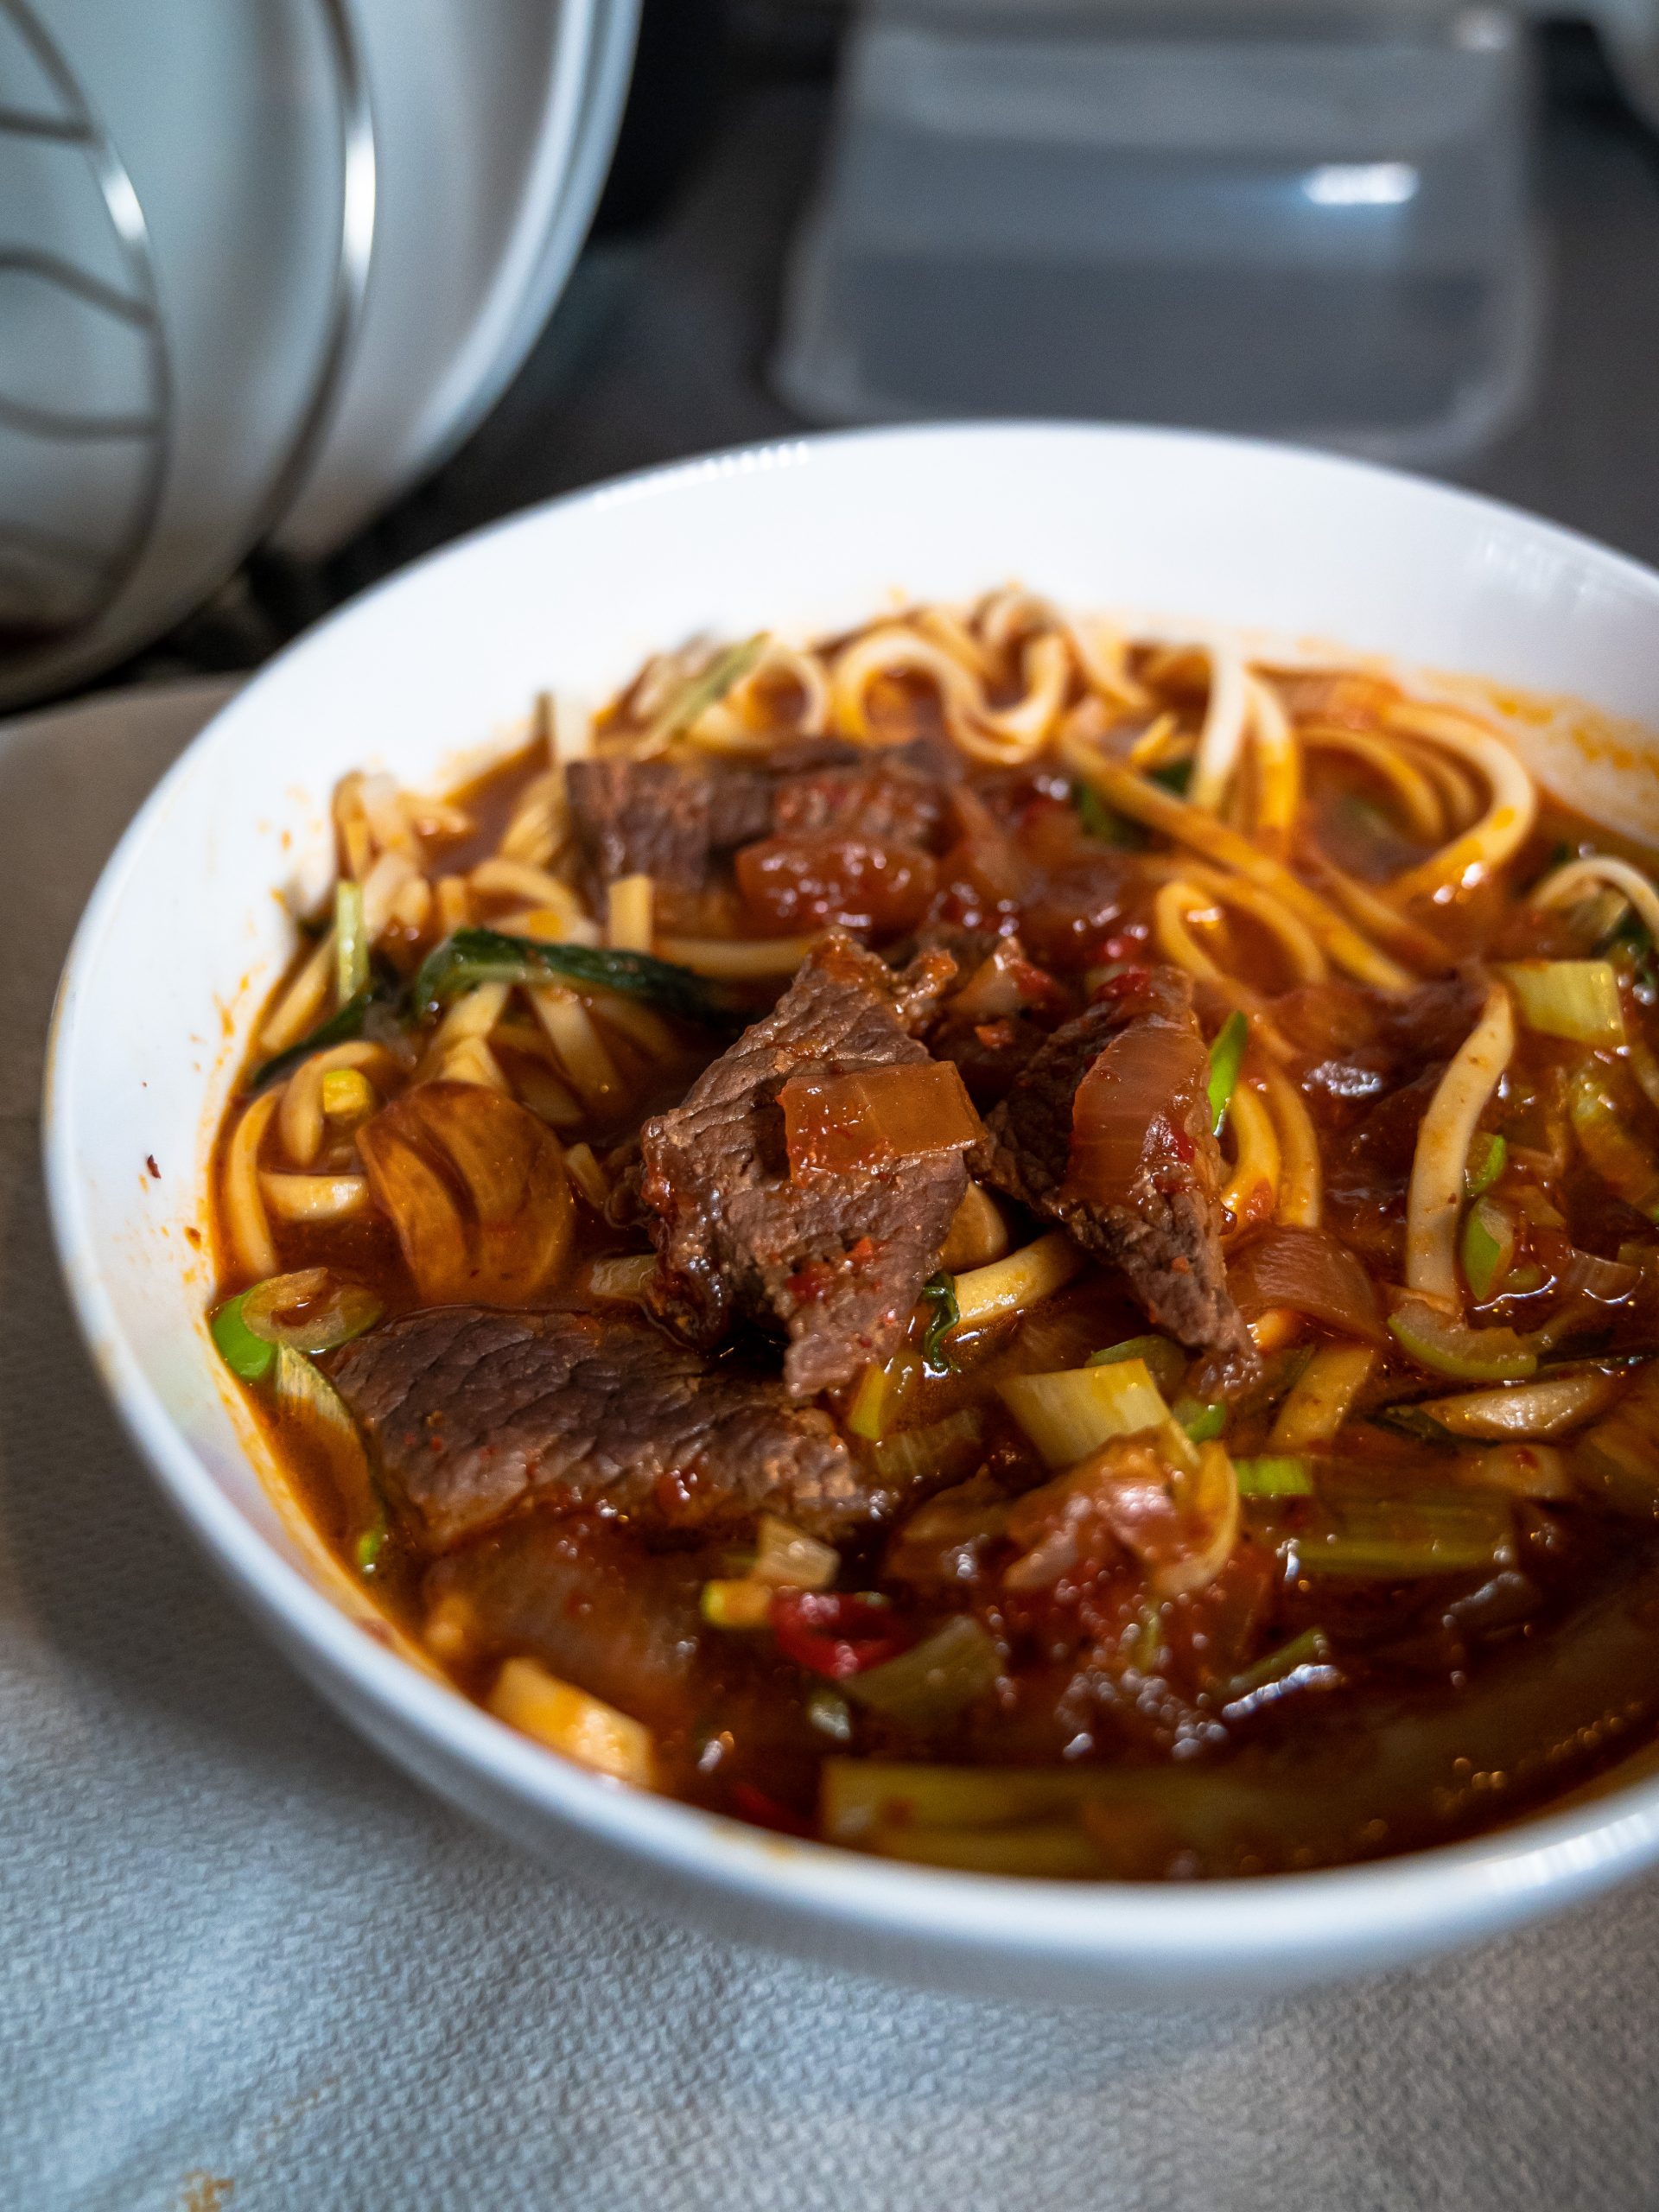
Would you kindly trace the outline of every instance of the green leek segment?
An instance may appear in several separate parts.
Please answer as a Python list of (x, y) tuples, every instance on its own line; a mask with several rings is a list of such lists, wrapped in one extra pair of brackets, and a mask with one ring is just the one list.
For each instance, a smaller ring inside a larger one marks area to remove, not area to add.
[(215, 1312), (209, 1326), (214, 1344), (226, 1364), (243, 1382), (261, 1382), (270, 1376), (276, 1357), (276, 1345), (254, 1334), (246, 1325), (242, 1311), (246, 1292), (234, 1297)]
[(342, 1009), (368, 988), (370, 981), (370, 950), (365, 924), (362, 885), (350, 879), (342, 879), (336, 887), (334, 921), (336, 963), (336, 1002)]
[(1211, 1049), (1208, 1085), (1208, 1101), (1213, 1132), (1218, 1136), (1241, 1071), (1249, 1035), (1249, 1024), (1243, 1012), (1234, 1010), (1223, 1025)]
[(1460, 1236), (1459, 1256), (1464, 1276), (1474, 1300), (1483, 1304), (1494, 1295), (1507, 1277), (1515, 1255), (1516, 1243), (1516, 1224), (1506, 1209), (1497, 1201), (1483, 1196), (1473, 1202), (1465, 1215)]

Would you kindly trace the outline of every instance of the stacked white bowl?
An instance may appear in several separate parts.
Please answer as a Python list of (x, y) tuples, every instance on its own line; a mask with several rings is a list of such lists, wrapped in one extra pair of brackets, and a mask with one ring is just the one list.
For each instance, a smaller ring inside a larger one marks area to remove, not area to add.
[(326, 554), (454, 449), (512, 378), (566, 282), (602, 188), (629, 81), (639, 0), (273, 0), (227, 10), (217, 0), (0, 0), (0, 707), (44, 696), (115, 663), (196, 606), (261, 541), (311, 558)]

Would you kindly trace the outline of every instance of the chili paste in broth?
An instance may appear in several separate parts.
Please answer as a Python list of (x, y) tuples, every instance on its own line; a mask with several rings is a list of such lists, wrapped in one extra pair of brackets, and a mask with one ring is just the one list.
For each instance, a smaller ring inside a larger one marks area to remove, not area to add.
[(270, 1003), (219, 1141), (214, 1333), (322, 1536), (468, 1696), (600, 1770), (782, 1831), (942, 1866), (1062, 1877), (1217, 1876), (1344, 1862), (1467, 1835), (1573, 1788), (1653, 1734), (1659, 1688), (1659, 1069), (1649, 856), (1535, 791), (1497, 734), (1367, 671), (1246, 665), (1228, 651), (1143, 645), (1007, 592), (967, 613), (925, 608), (807, 651), (768, 639), (654, 660), (588, 729), (555, 728), (442, 803), (353, 776), (335, 797), (340, 890)]

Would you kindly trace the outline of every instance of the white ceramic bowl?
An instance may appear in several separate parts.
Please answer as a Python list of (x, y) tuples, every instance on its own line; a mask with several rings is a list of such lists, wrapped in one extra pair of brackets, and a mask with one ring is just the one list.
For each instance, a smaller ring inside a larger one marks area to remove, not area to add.
[[(675, 1914), (839, 1963), (988, 1993), (1119, 1998), (1269, 1988), (1427, 1955), (1582, 1897), (1659, 1857), (1659, 1780), (1644, 1778), (1482, 1840), (1354, 1869), (1229, 1885), (1087, 1887), (950, 1875), (792, 1842), (597, 1780), (509, 1732), (398, 1653), (272, 1488), (248, 1421), (224, 1386), (201, 1318), (210, 1287), (194, 1248), (210, 1137), (252, 1017), (291, 945), (278, 889), (327, 873), (327, 794), (342, 771), (372, 760), (415, 785), (442, 784), (467, 750), (511, 728), (542, 686), (602, 696), (652, 648), (698, 632), (836, 629), (881, 607), (893, 590), (962, 598), (1012, 576), (1079, 607), (1127, 607), (1388, 653), (1413, 667), (1473, 671), (1533, 692), (1580, 695), (1611, 716), (1659, 728), (1659, 577), (1569, 534), (1463, 494), (1328, 457), (1133, 429), (939, 428), (810, 440), (728, 454), (619, 482), (529, 513), (432, 557), (344, 610), (282, 656), (214, 721), (155, 792), (116, 852), (80, 927), (60, 990), (47, 1088), (47, 1161), (56, 1236), (83, 1327), (110, 1391), (162, 1488), (257, 1618), (357, 1728), (439, 1792), (543, 1856)], [(1586, 803), (1659, 826), (1659, 745), (1569, 730), (1572, 716), (1516, 721), (1520, 739)]]

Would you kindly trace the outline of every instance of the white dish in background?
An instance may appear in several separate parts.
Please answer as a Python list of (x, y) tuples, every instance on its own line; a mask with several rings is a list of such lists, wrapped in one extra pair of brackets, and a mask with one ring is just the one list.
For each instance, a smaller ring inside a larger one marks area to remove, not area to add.
[(569, 270), (566, 260), (550, 289), (544, 279), (545, 245), (577, 156), (599, 10), (594, 0), (518, 0), (480, 16), (458, 0), (354, 0), (374, 111), (378, 185), (374, 262), (361, 330), (331, 429), (276, 535), (289, 553), (315, 558), (330, 550), (457, 446), (516, 371)]
[[(340, 92), (322, 11), (308, 0), (229, 10), (214, 0), (158, 0), (141, 10), (99, 0), (50, 0), (41, 18), (130, 178), (152, 251), (168, 365), (168, 447), (159, 508), (141, 557), (113, 600), (90, 625), (0, 666), (0, 696), (8, 702), (44, 696), (116, 661), (199, 604), (242, 558), (260, 526), (323, 367), (340, 238)], [(35, 467), (19, 489), (28, 520), (40, 531), (83, 533), (89, 447), (63, 448), (63, 486), (55, 491)], [(97, 212), (80, 206), (60, 220), (50, 207), (36, 210), (36, 224), (108, 282), (125, 282), (119, 258), (108, 259)], [(85, 198), (85, 162), (66, 148), (48, 188)], [(101, 331), (103, 350), (131, 343), (116, 323)], [(21, 45), (10, 39), (0, 52), (16, 68)], [(22, 104), (34, 107), (39, 87), (25, 86)], [(131, 383), (118, 361), (111, 380)]]
[(479, 387), (464, 419), (457, 423), (448, 442), (451, 449), (475, 428), (518, 372), (546, 326), (586, 239), (608, 175), (631, 82), (642, 0), (594, 0), (594, 22), (577, 137), (562, 191), (545, 235), (534, 276), (524, 291), (517, 319), (505, 337), (490, 375)]
[[(414, 785), (443, 785), (466, 752), (510, 730), (547, 684), (601, 696), (654, 647), (694, 634), (836, 630), (881, 607), (893, 589), (960, 599), (1013, 576), (1071, 605), (1249, 628), (1293, 649), (1312, 639), (1592, 702), (1606, 714), (1659, 729), (1659, 576), (1556, 528), (1464, 494), (1328, 457), (1175, 433), (1052, 426), (921, 429), (810, 440), (720, 456), (613, 484), (532, 512), (425, 561), (346, 609), (279, 658), (212, 723), (154, 793), (113, 857), (78, 932), (60, 991), (47, 1081), (47, 1164), (54, 1231), (81, 1323), (105, 1382), (163, 1491), (262, 1625), (361, 1732), (444, 1796), (544, 1857), (658, 1909), (840, 1964), (994, 1995), (1110, 1999), (1263, 1991), (1422, 1957), (1554, 1910), (1659, 1859), (1659, 1780), (1649, 1775), (1474, 1841), (1345, 1870), (1243, 1882), (1146, 1886), (1058, 1885), (949, 1874), (791, 1841), (602, 1781), (537, 1749), (365, 1630), (365, 1604), (264, 1484), (270, 1467), (207, 1336), (207, 1269), (184, 1235), (201, 1224), (207, 1150), (253, 1015), (291, 950), (273, 887), (329, 873), (327, 797), (342, 772), (375, 762)], [(1659, 739), (1589, 762), (1560, 730), (1513, 723), (1531, 762), (1590, 810), (1659, 823)]]

